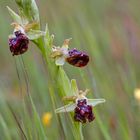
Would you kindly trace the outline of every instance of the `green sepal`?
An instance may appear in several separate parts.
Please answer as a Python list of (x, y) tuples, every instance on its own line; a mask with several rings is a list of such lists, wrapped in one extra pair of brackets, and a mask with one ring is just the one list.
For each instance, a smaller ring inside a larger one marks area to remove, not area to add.
[(7, 5), (7, 8), (15, 23), (16, 21), (17, 23), (22, 25), (22, 20), (20, 16), (16, 13), (9, 7)]
[(97, 105), (105, 102), (105, 99), (88, 99), (88, 105), (94, 106), (93, 107)]
[(43, 31), (38, 30), (34, 30), (30, 29), (29, 32), (26, 33), (28, 38), (31, 40), (34, 40), (39, 38), (45, 35), (45, 32)]

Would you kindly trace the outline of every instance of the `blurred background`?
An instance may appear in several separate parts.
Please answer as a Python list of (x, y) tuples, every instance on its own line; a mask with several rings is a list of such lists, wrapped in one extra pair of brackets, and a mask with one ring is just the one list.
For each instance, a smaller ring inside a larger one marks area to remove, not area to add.
[[(69, 48), (78, 48), (79, 50), (83, 50), (89, 54), (90, 58), (90, 62), (86, 68), (79, 69), (67, 64), (63, 67), (71, 80), (73, 78), (77, 79), (78, 87), (83, 90), (87, 88), (91, 89), (91, 95), (95, 98), (106, 98), (106, 103), (96, 107), (95, 111), (99, 112), (94, 122), (84, 125), (83, 128), (84, 135), (86, 139), (91, 140), (95, 139), (98, 140), (110, 139), (115, 140), (140, 140), (140, 91), (135, 89), (140, 88), (140, 12), (139, 8), (140, 4), (140, 0), (62, 0), (36, 0), (40, 11), (41, 22), (43, 31), (46, 23), (48, 23), (50, 32), (55, 35), (54, 45), (61, 45), (64, 39), (73, 37)], [(14, 140), (19, 139), (18, 129), (11, 114), (10, 113), (7, 108), (6, 103), (8, 101), (12, 102), (13, 107), (16, 112), (20, 112), (20, 104), (21, 98), (19, 93), (22, 89), (22, 94), (26, 93), (25, 73), (23, 69), (26, 69), (29, 77), (29, 87), (36, 106), (41, 117), (46, 112), (52, 112), (50, 97), (47, 93), (48, 88), (47, 83), (47, 72), (40, 51), (31, 43), (28, 51), (21, 57), (12, 56), (9, 50), (8, 41), (8, 36), (14, 31), (10, 24), (11, 24), (12, 20), (6, 8), (7, 5), (16, 11), (17, 11), (17, 7), (14, 1), (10, 0), (0, 0), (0, 139), (3, 140), (5, 139), (3, 128), (7, 130)], [(46, 127), (47, 133), (51, 140), (56, 139), (58, 132), (50, 131), (55, 128), (52, 115), (52, 120), (49, 126)], [(8, 126), (7, 129), (2, 121), (3, 119)], [(21, 59), (24, 59), (24, 65), (21, 65)], [(134, 96), (134, 91), (137, 91), (137, 96)]]

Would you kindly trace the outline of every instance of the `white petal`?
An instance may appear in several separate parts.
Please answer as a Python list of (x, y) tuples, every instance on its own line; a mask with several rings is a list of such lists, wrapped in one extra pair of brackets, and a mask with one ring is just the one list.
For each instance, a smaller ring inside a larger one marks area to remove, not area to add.
[(63, 56), (61, 57), (56, 58), (55, 64), (59, 66), (60, 66), (64, 65), (65, 61), (65, 58)]
[(75, 103), (71, 103), (71, 104), (66, 105), (55, 110), (55, 114), (56, 113), (69, 112), (74, 111), (74, 110), (76, 106), (76, 104)]
[(88, 99), (88, 103), (86, 104), (93, 106), (93, 107), (97, 105), (98, 104), (104, 103), (105, 101), (105, 99)]

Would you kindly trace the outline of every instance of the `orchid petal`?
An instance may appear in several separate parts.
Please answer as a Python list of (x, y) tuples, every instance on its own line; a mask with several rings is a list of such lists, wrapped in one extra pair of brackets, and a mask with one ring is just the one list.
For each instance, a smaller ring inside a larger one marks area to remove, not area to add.
[(67, 57), (68, 57), (68, 48), (62, 48), (60, 49), (64, 56)]
[(88, 99), (88, 105), (90, 105), (94, 107), (95, 106), (98, 104), (104, 103), (105, 101), (105, 99)]
[(57, 66), (61, 66), (64, 65), (65, 61), (65, 59), (62, 55), (62, 57), (57, 57), (55, 63)]
[(74, 110), (76, 106), (76, 104), (75, 103), (71, 103), (71, 104), (66, 105), (55, 110), (55, 114), (56, 113), (69, 112), (74, 111)]

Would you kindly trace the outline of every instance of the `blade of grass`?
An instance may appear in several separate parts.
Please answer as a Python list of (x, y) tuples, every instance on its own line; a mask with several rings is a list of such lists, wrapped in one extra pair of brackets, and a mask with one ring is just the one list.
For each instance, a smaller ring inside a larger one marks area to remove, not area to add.
[(4, 135), (6, 140), (12, 140), (11, 137), (11, 135), (10, 135), (8, 127), (4, 119), (0, 113), (0, 119), (1, 125), (3, 128)]

